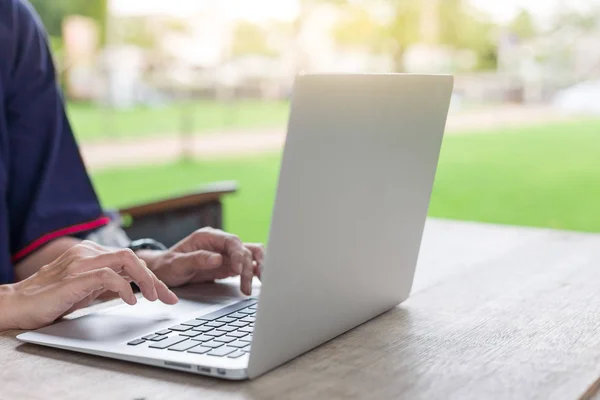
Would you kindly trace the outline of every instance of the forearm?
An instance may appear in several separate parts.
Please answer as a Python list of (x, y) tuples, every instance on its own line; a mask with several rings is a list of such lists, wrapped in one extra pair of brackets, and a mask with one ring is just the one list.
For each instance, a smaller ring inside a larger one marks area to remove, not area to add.
[(61, 237), (49, 243), (21, 261), (15, 266), (15, 274), (17, 281), (21, 281), (29, 277), (38, 272), (41, 267), (50, 263), (55, 260), (65, 252), (74, 246), (81, 242), (81, 240), (71, 237)]

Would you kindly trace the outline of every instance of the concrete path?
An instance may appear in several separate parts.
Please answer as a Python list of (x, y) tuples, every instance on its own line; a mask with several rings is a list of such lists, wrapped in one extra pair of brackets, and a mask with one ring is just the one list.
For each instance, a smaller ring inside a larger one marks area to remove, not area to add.
[[(125, 141), (116, 141), (100, 144), (87, 144), (81, 146), (82, 155), (88, 167), (94, 169), (166, 162), (176, 159), (185, 151), (189, 154), (204, 159), (234, 157), (279, 151), (283, 146), (285, 139), (285, 128), (254, 131), (237, 131), (206, 133), (194, 136), (184, 143), (177, 136), (145, 140), (141, 142)], [(543, 107), (527, 107), (503, 106), (489, 109), (483, 109), (450, 114), (446, 130), (447, 134), (454, 134), (483, 132), (499, 128), (531, 125), (568, 120), (574, 118)]]

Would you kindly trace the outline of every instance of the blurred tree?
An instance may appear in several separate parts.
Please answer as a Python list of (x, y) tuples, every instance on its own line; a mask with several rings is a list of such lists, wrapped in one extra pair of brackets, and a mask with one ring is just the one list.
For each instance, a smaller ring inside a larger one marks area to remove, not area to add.
[(388, 27), (385, 32), (386, 37), (391, 39), (394, 62), (396, 66), (396, 70), (400, 72), (404, 70), (404, 55), (409, 47), (419, 42), (421, 38), (421, 4), (420, 0), (395, 0), (393, 3), (393, 16)]
[(269, 36), (267, 30), (260, 25), (245, 21), (239, 21), (235, 27), (232, 41), (231, 56), (235, 58), (251, 55), (270, 56), (275, 56), (277, 52), (273, 48), (269, 42)]
[(529, 11), (525, 10), (521, 10), (515, 17), (510, 24), (509, 27), (510, 32), (515, 35), (521, 40), (528, 39), (535, 37), (538, 33), (538, 29), (535, 22), (533, 15)]
[(55, 0), (51, 1), (47, 0), (29, 0), (40, 16), (50, 36), (62, 37), (62, 22), (64, 18), (70, 15), (76, 15), (85, 16), (94, 19), (99, 25), (102, 39), (105, 29), (107, 13), (107, 0)]
[(411, 46), (419, 42), (421, 38), (420, 0), (404, 0), (396, 3), (390, 13), (391, 17), (384, 18), (374, 15), (366, 6), (366, 2), (355, 2), (349, 3), (345, 6), (339, 21), (333, 29), (333, 35), (337, 43), (348, 48), (363, 48), (374, 54), (392, 54), (397, 70), (402, 70), (405, 51)]
[(403, 70), (405, 52), (411, 46), (421, 42), (442, 44), (458, 49), (470, 49), (478, 56), (478, 68), (484, 69), (496, 67), (496, 44), (494, 38), (494, 24), (484, 15), (476, 12), (466, 5), (464, 0), (406, 0), (382, 1), (383, 6), (389, 7), (389, 19), (378, 18), (370, 11), (374, 0), (355, 0), (348, 3), (339, 24), (334, 28), (334, 37), (341, 46), (359, 46), (377, 54), (392, 53), (397, 71)]
[(164, 39), (170, 35), (187, 35), (189, 32), (189, 27), (186, 23), (179, 19), (163, 16), (133, 16), (113, 19), (111, 24), (113, 37), (111, 42), (114, 44), (135, 46), (143, 51), (146, 64), (145, 78), (150, 81), (157, 79), (158, 72), (166, 69), (174, 62), (174, 56), (166, 46)]
[(348, 8), (342, 15), (337, 25), (333, 27), (333, 36), (337, 43), (343, 47), (352, 48), (365, 48), (376, 54), (392, 50), (384, 45), (390, 41), (386, 39), (387, 27), (384, 21), (377, 20), (369, 11), (362, 7), (354, 5)]
[(115, 19), (113, 22), (114, 34), (118, 42), (121, 43), (135, 46), (145, 50), (151, 50), (159, 48), (161, 38), (163, 33), (161, 29), (157, 29), (158, 25), (156, 21), (152, 21), (147, 17), (128, 17)]
[(300, 39), (301, 35), (305, 31), (307, 24), (316, 11), (321, 7), (329, 5), (335, 5), (342, 6), (354, 0), (298, 0), (299, 10), (298, 15), (293, 24), (293, 37), (295, 41), (296, 61), (298, 70), (304, 70), (309, 65), (308, 56), (303, 50)]
[(445, 0), (441, 2), (439, 10), (440, 20), (440, 33), (439, 42), (457, 49), (467, 49), (473, 51), (477, 57), (477, 64), (475, 68), (481, 70), (495, 69), (497, 66), (497, 46), (496, 33), (497, 27), (491, 20), (488, 15), (477, 10), (467, 6), (463, 0)]
[(572, 9), (573, 8), (565, 8), (563, 12), (558, 12), (553, 24), (553, 30), (559, 30), (565, 28), (574, 28), (583, 32), (591, 32), (600, 29), (600, 6), (596, 6), (584, 12)]
[(34, 7), (40, 16), (50, 36), (60, 37), (62, 34), (62, 21), (65, 15), (63, 7), (59, 1), (57, 5), (45, 0), (30, 0), (30, 2)]

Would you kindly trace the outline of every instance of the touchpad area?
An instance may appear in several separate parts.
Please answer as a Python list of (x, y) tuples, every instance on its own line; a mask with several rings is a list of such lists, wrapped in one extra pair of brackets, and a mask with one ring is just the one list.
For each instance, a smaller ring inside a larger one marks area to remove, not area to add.
[[(182, 323), (219, 309), (244, 298), (239, 291), (239, 278), (224, 280), (215, 284), (206, 284), (192, 285), (180, 288), (174, 290), (180, 300), (176, 305), (167, 305), (158, 301), (150, 302), (138, 294), (138, 303), (134, 306), (129, 306), (119, 299), (96, 305), (88, 309), (81, 310), (72, 314), (62, 321), (34, 332), (35, 342), (62, 343), (66, 340), (75, 340), (87, 347), (93, 347), (109, 344), (120, 344)], [(256, 295), (260, 292), (260, 283), (254, 281), (253, 290)]]
[(125, 303), (73, 319), (69, 319), (39, 330), (38, 333), (57, 336), (67, 339), (74, 339), (106, 343), (111, 342), (121, 342), (127, 339), (144, 335), (179, 324), (187, 319), (198, 317), (210, 310), (224, 306), (232, 302), (232, 299), (214, 299), (204, 302), (181, 299), (177, 305), (168, 305), (158, 302), (151, 302), (141, 298), (135, 306), (130, 306)]

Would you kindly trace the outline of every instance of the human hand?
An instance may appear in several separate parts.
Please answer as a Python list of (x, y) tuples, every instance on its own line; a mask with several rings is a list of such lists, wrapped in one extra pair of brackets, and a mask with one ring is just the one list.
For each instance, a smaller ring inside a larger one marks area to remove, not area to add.
[(178, 300), (177, 296), (147, 268), (145, 262), (141, 260), (129, 249), (125, 249), (113, 251), (102, 247), (94, 243), (86, 241), (71, 248), (53, 262), (41, 268), (37, 273), (22, 281), (9, 286), (3, 298), (8, 303), (3, 305), (5, 317), (0, 317), (0, 324), (8, 329), (34, 329), (48, 325), (64, 315), (88, 305), (101, 294), (107, 291), (114, 292), (128, 304), (134, 305), (137, 301), (129, 282), (134, 282), (139, 286), (144, 297), (151, 301), (160, 300), (167, 304), (175, 304)]
[(241, 291), (248, 296), (252, 294), (252, 280), (254, 276), (260, 276), (265, 251), (263, 246), (259, 244), (245, 244), (235, 235), (211, 228), (203, 228), (190, 235), (148, 264), (157, 276), (170, 287), (176, 287), (191, 283), (202, 283), (241, 275)]

